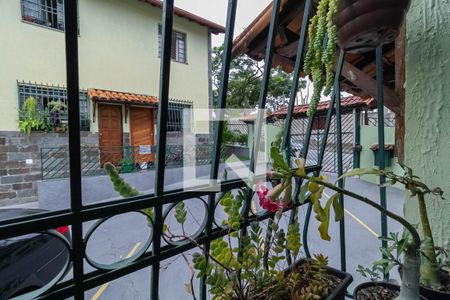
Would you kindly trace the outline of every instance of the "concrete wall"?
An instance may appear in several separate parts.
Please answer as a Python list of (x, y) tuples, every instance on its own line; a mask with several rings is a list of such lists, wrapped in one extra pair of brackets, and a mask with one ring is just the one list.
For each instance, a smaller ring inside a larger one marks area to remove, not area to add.
[[(450, 199), (450, 67), (450, 58), (449, 54), (450, 44), (450, 1), (446, 0), (442, 1), (431, 0), (427, 1), (413, 0), (407, 19), (406, 77), (406, 112), (405, 163), (412, 168), (431, 187), (439, 186), (444, 190), (446, 199)], [(432, 197), (428, 197), (428, 210), (432, 228), (437, 244), (448, 249), (450, 245), (450, 200), (442, 201)], [(417, 224), (418, 216), (417, 202), (407, 198), (405, 212), (407, 217)]]
[[(374, 154), (370, 147), (375, 144), (378, 144), (378, 129), (376, 126), (364, 125), (361, 128), (361, 143), (362, 149), (360, 159), (360, 168), (372, 168), (376, 167), (374, 164)], [(394, 127), (385, 127), (385, 144), (394, 144), (395, 132)], [(400, 175), (404, 173), (399, 164), (398, 165), (398, 160), (395, 156), (392, 161), (392, 165), (386, 169)], [(372, 183), (379, 184), (379, 177), (372, 175), (361, 176), (361, 179)], [(394, 186), (398, 188), (404, 188), (398, 184)]]
[[(159, 96), (159, 85), (158, 25), (161, 21), (161, 9), (136, 0), (79, 0), (80, 29), (79, 44), (80, 89), (95, 88)], [(2, 106), (0, 113), (0, 130), (17, 131), (18, 108), (17, 80), (48, 83), (54, 85), (65, 85), (65, 63), (64, 32), (28, 23), (21, 21), (21, 1), (0, 1), (0, 26), (3, 30), (0, 46), (0, 56), (2, 63), (0, 70), (0, 102)], [(208, 108), (208, 29), (182, 18), (174, 17), (174, 30), (186, 33), (187, 63), (172, 62), (170, 98), (194, 101), (194, 108)], [(193, 129), (198, 133), (208, 133), (208, 126), (201, 125)], [(91, 124), (92, 131), (96, 131), (98, 122)], [(129, 121), (124, 126), (124, 132), (129, 132)], [(91, 106), (91, 121), (93, 110)]]

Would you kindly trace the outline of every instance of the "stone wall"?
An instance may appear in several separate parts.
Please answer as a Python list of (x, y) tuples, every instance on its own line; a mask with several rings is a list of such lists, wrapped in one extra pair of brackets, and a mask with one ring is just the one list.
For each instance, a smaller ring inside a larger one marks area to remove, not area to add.
[[(41, 149), (52, 147), (68, 147), (68, 133), (32, 133), (29, 135), (12, 131), (0, 131), (0, 206), (37, 201), (37, 182), (42, 180), (41, 167)], [(98, 135), (87, 132), (81, 132), (81, 144), (87, 146), (98, 146)]]
[[(38, 201), (38, 181), (65, 178), (69, 177), (68, 133), (48, 133), (34, 132), (29, 135), (12, 131), (0, 131), (0, 206), (6, 206), (28, 202)], [(83, 176), (99, 175), (100, 165), (99, 167), (100, 157), (98, 146), (98, 133), (82, 132), (81, 135)], [(197, 159), (205, 163), (209, 163), (210, 155), (210, 135), (196, 135), (195, 138), (197, 143), (195, 148)], [(168, 140), (167, 145), (181, 147), (179, 152), (182, 153), (183, 138), (181, 133), (168, 133)], [(123, 133), (124, 146), (128, 146), (130, 142), (129, 133)], [(42, 163), (46, 172), (42, 171)], [(40, 162), (43, 154), (44, 161)]]

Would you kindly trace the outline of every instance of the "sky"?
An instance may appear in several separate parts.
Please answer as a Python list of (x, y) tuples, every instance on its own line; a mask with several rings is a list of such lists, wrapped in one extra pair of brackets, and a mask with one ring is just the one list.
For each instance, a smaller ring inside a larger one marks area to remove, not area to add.
[[(181, 8), (205, 18), (221, 25), (225, 27), (228, 1), (226, 0), (175, 0), (175, 5)], [(271, 1), (269, 0), (240, 0), (238, 3), (235, 27), (235, 36), (241, 33), (258, 15)], [(214, 34), (212, 40), (213, 46), (217, 46), (223, 43), (224, 34), (216, 36)]]

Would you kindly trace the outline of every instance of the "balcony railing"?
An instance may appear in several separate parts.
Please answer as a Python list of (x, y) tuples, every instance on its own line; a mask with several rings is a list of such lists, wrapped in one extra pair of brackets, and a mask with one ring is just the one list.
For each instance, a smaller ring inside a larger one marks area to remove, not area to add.
[[(126, 199), (121, 199), (86, 205), (82, 203), (81, 180), (86, 166), (90, 160), (83, 161), (86, 153), (80, 145), (79, 83), (78, 56), (77, 1), (65, 1), (65, 24), (69, 142), (68, 152), (58, 156), (61, 151), (48, 151), (49, 160), (45, 164), (50, 173), (67, 172), (51, 168), (51, 162), (67, 169), (70, 174), (71, 207), (67, 210), (43, 213), (12, 220), (0, 221), (0, 240), (36, 232), (45, 232), (63, 240), (70, 253), (70, 261), (73, 268), (73, 279), (62, 282), (64, 271), (48, 285), (30, 294), (30, 298), (51, 299), (64, 299), (72, 297), (76, 300), (85, 298), (85, 291), (89, 290), (142, 269), (151, 267), (150, 299), (157, 300), (162, 287), (160, 283), (160, 270), (161, 262), (202, 245), (208, 251), (211, 241), (227, 234), (234, 229), (215, 226), (214, 216), (219, 191), (212, 191), (210, 186), (203, 186), (191, 191), (178, 190), (164, 191), (166, 160), (172, 151), (166, 144), (167, 139), (172, 30), (173, 24), (174, 0), (165, 0), (163, 4), (162, 23), (162, 44), (160, 92), (159, 96), (157, 145), (156, 154), (154, 158), (155, 172), (155, 192)], [(140, 212), (150, 206), (154, 213), (151, 221), (152, 235), (135, 255), (110, 265), (94, 264), (87, 256), (85, 250), (91, 233), (104, 221), (111, 217), (135, 211)], [(201, 198), (204, 203), (207, 211), (204, 221), (199, 229), (192, 237), (196, 241), (186, 240), (175, 243), (163, 244), (163, 226), (165, 217), (179, 202)], [(338, 174), (343, 174), (342, 139), (339, 80), (345, 53), (341, 51), (336, 71), (336, 80), (321, 144), (318, 153), (317, 165), (308, 168), (306, 172), (319, 174), (323, 162), (333, 109), (336, 104), (336, 135)], [(218, 102), (218, 108), (225, 109), (237, 0), (229, 0), (220, 90)], [(297, 58), (284, 138), (284, 148), (289, 149), (289, 134), (302, 60), (306, 42), (306, 30), (313, 1), (307, 0), (305, 4), (302, 31), (300, 35)], [(258, 108), (262, 110), (265, 106), (274, 49), (275, 34), (278, 28), (277, 22), (282, 0), (274, 0), (265, 58), (265, 68), (261, 86)], [(252, 214), (250, 207), (253, 195), (248, 195), (242, 208), (239, 230), (241, 234), (246, 235), (246, 229), (252, 221), (261, 221), (273, 219), (275, 213)], [(223, 123), (218, 121), (214, 129), (214, 140), (209, 150), (211, 154), (211, 179), (218, 179)], [(240, 179), (222, 181), (219, 187), (220, 193), (240, 189), (246, 186), (246, 181)], [(340, 222), (341, 266), (345, 271), (346, 265), (344, 220)], [(51, 229), (71, 224), (72, 242), (68, 241)], [(130, 148), (126, 151), (120, 149), (115, 152), (109, 152), (110, 160), (123, 159), (123, 156), (137, 154)], [(311, 125), (314, 118), (310, 118), (307, 132), (304, 138), (303, 157), (307, 157), (311, 136)], [(86, 169), (97, 170), (102, 162), (101, 149), (94, 149), (92, 156), (97, 158), (91, 167)], [(257, 119), (254, 140), (254, 145), (260, 145), (260, 129), (263, 117), (262, 113)], [(201, 277), (199, 299), (207, 299), (206, 277)], [(300, 203), (296, 203), (284, 213), (291, 212), (290, 222), (294, 222), (294, 216)], [(305, 253), (309, 255), (307, 231), (302, 234)], [(95, 220), (99, 221), (85, 234), (84, 229), (87, 223)], [(312, 208), (311, 204), (305, 204), (309, 206), (305, 221), (307, 229)], [(250, 171), (254, 173), (257, 162), (253, 155), (250, 164)], [(296, 199), (302, 182), (296, 182), (293, 199)], [(85, 259), (94, 267), (93, 271), (85, 271)], [(385, 217), (383, 222), (382, 234), (386, 236), (387, 224)], [(379, 110), (383, 108), (382, 99), (378, 99)], [(344, 207), (344, 200), (342, 196), (339, 203)], [(386, 205), (385, 200), (381, 195), (382, 204)]]

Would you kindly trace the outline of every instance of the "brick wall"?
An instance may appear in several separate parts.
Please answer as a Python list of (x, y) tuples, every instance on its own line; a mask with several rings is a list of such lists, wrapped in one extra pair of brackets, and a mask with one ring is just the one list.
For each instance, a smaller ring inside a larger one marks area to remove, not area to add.
[[(0, 206), (4, 206), (9, 205), (34, 201), (37, 201), (37, 182), (42, 179), (41, 170), (40, 149), (43, 147), (64, 147), (68, 145), (68, 137), (67, 133), (31, 133), (30, 135), (9, 131), (0, 131)], [(98, 135), (87, 132), (81, 132), (81, 144), (89, 146), (98, 145)]]

